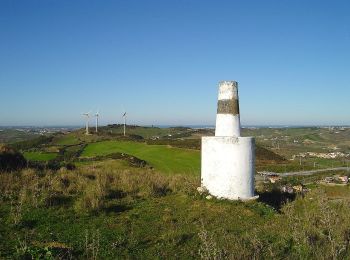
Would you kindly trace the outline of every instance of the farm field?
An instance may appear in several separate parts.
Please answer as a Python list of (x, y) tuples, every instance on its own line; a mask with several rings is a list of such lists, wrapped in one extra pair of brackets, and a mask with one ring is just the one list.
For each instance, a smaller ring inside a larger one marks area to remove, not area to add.
[(48, 153), (37, 151), (39, 152), (24, 152), (24, 156), (27, 160), (38, 161), (49, 161), (57, 157), (57, 153)]
[(101, 142), (93, 143), (87, 145), (82, 154), (81, 157), (89, 157), (102, 155), (106, 155), (117, 152), (124, 153), (134, 156), (146, 161), (157, 170), (168, 174), (173, 173), (183, 173), (195, 175), (199, 175), (200, 167), (200, 152), (196, 150), (184, 149), (176, 148), (163, 145), (148, 145), (144, 143), (134, 142), (110, 141), (105, 141)]

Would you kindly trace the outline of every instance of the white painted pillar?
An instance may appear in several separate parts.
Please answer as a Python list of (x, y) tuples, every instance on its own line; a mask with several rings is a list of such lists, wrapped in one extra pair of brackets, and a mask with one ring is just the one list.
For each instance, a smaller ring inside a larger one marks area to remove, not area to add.
[(215, 136), (207, 137), (202, 137), (201, 180), (202, 187), (206, 188), (210, 194), (218, 198), (222, 198), (234, 200), (247, 200), (256, 198), (254, 194), (255, 155), (255, 141), (253, 137), (240, 137), (241, 131), (239, 109), (238, 84), (234, 81), (222, 81), (219, 85), (218, 106), (217, 110)]
[(223, 81), (219, 83), (218, 103), (217, 110), (216, 123), (215, 136), (240, 136), (241, 128), (240, 121), (239, 108), (238, 87), (238, 83), (235, 81)]

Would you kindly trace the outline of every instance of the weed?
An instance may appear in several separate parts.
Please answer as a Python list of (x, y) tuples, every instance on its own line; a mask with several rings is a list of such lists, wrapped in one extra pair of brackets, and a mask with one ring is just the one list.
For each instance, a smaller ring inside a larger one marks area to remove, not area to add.
[(91, 259), (95, 260), (100, 258), (98, 258), (100, 247), (100, 232), (97, 228), (97, 230), (92, 230), (90, 233), (89, 230), (87, 230), (85, 232), (85, 241), (84, 250), (85, 250), (84, 254), (87, 259)]
[(16, 247), (16, 257), (19, 259), (43, 259), (45, 260), (54, 259), (53, 255), (50, 249), (47, 247), (42, 248), (28, 245), (27, 240), (27, 234), (23, 240), (22, 240), (18, 238), (18, 243)]
[(202, 225), (198, 234), (198, 236), (200, 240), (200, 247), (198, 252), (200, 257), (203, 259), (208, 260), (212, 260), (223, 259), (225, 254), (224, 250), (219, 248), (214, 238), (205, 228), (203, 222)]
[(127, 243), (127, 239), (126, 237), (122, 235), (117, 235), (119, 236), (116, 236), (114, 241), (111, 245), (112, 248), (115, 249), (125, 246)]
[(22, 219), (22, 214), (23, 206), (22, 201), (16, 201), (12, 200), (10, 206), (11, 204), (10, 211), (10, 215), (14, 225), (18, 225)]

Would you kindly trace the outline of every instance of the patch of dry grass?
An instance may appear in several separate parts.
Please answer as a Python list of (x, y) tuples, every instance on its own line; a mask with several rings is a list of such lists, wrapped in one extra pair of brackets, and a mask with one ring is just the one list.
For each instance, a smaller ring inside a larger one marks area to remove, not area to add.
[[(337, 187), (324, 190), (324, 187), (314, 190), (308, 194), (282, 206), (280, 212), (276, 212), (259, 202), (244, 203), (202, 199), (196, 193), (196, 188), (199, 182), (198, 178), (181, 175), (168, 176), (146, 169), (119, 169), (108, 167), (99, 167), (91, 166), (71, 171), (65, 170), (40, 172), (28, 169), (17, 172), (0, 174), (0, 196), (2, 205), (9, 205), (9, 223), (16, 228), (21, 224), (26, 208), (30, 207), (45, 210), (52, 207), (71, 207), (73, 216), (90, 216), (89, 221), (99, 217), (99, 212), (106, 212), (106, 217), (115, 218), (121, 216), (118, 220), (132, 227), (130, 232), (125, 228), (113, 242), (111, 248), (118, 251), (123, 247), (136, 248), (142, 241), (148, 225), (155, 225), (155, 229), (165, 229), (155, 238), (153, 237), (155, 230), (148, 234), (149, 243), (161, 246), (188, 246), (189, 242), (192, 248), (191, 255), (206, 259), (282, 259), (347, 259), (350, 255), (350, 204), (346, 201), (329, 201), (330, 195), (335, 196)], [(95, 227), (80, 236), (85, 239), (80, 247), (86, 257), (97, 259), (105, 253), (101, 245), (107, 243), (103, 232)], [(344, 188), (341, 192), (342, 196), (347, 196), (348, 190)], [(110, 216), (108, 211), (112, 207), (114, 213)], [(187, 230), (187, 226), (192, 226), (191, 232)], [(128, 209), (123, 214), (123, 207)]]
[(74, 199), (74, 208), (78, 211), (96, 211), (106, 206), (106, 201), (115, 194), (122, 194), (133, 199), (153, 197), (161, 197), (173, 192), (182, 192), (190, 194), (195, 192), (196, 182), (195, 178), (181, 175), (166, 176), (151, 170), (130, 169), (122, 170), (110, 168), (108, 169), (92, 166), (70, 171), (63, 169), (56, 172), (51, 171), (39, 172), (31, 169), (27, 169), (14, 173), (7, 173), (1, 174), (0, 190), (2, 199), (8, 199), (17, 200), (35, 207), (40, 205), (53, 206), (67, 202), (69, 198)]

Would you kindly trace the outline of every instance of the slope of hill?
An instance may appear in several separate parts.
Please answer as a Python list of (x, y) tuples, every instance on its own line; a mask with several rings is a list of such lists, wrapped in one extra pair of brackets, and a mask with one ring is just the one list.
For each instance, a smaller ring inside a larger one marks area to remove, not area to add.
[[(87, 136), (80, 130), (67, 134), (57, 134), (46, 139), (39, 139), (17, 144), (28, 157), (30, 168), (8, 172), (0, 170), (0, 258), (11, 259), (72, 259), (81, 258), (94, 259), (141, 258), (219, 259), (223, 258), (236, 259), (346, 259), (350, 257), (348, 238), (350, 211), (347, 204), (350, 197), (349, 186), (327, 186), (318, 184), (319, 176), (285, 178), (280, 184), (258, 183), (256, 192), (260, 195), (259, 200), (247, 203), (218, 200), (196, 192), (200, 182), (200, 136), (209, 132), (177, 128), (180, 137), (166, 135), (158, 138), (134, 138), (141, 133), (135, 130), (132, 136), (123, 136), (117, 133), (100, 133)], [(266, 148), (259, 143), (257, 147), (257, 168), (276, 167), (304, 167), (277, 154), (279, 149)], [(281, 193), (281, 184), (309, 188), (308, 193), (293, 194)], [(141, 128), (145, 137), (149, 128)]]

